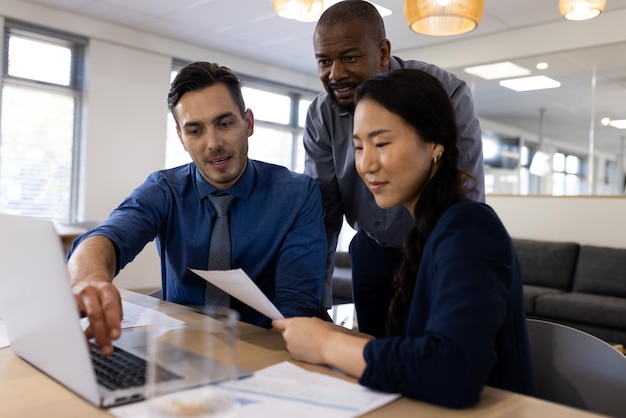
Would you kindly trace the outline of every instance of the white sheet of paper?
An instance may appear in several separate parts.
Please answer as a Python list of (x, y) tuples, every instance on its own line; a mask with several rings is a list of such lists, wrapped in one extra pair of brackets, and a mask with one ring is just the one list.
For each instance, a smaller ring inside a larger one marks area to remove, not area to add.
[(122, 301), (124, 316), (121, 325), (122, 328), (131, 328), (141, 326), (149, 325), (153, 323), (158, 319), (162, 325), (165, 320), (165, 327), (169, 329), (185, 326), (185, 322), (165, 314), (154, 309), (148, 308), (126, 301)]
[[(132, 303), (126, 301), (122, 301), (124, 316), (121, 324), (121, 328), (131, 328), (141, 326), (149, 325), (157, 319), (157, 316), (161, 317), (160, 321), (165, 321), (165, 328), (170, 329), (184, 326), (185, 322), (169, 316), (161, 312)], [(10, 345), (4, 322), (0, 318), (0, 348), (6, 347)], [(85, 317), (80, 319), (80, 323), (83, 330), (85, 330), (89, 324), (89, 320)]]
[[(168, 329), (180, 327), (185, 325), (185, 322), (169, 316), (156, 310), (148, 308), (126, 301), (122, 301), (123, 317), (121, 324), (122, 329), (149, 325), (156, 321), (157, 317), (161, 318), (160, 321), (166, 321), (164, 327)], [(89, 319), (85, 317), (80, 319), (81, 323), (82, 329), (86, 329), (89, 324)]]
[[(247, 403), (241, 408), (242, 412), (241, 417), (251, 416), (276, 417), (357, 417), (380, 407), (400, 397), (399, 394), (379, 392), (355, 383), (342, 380), (335, 377), (315, 372), (308, 371), (289, 362), (285, 361), (256, 372), (252, 377), (222, 383), (220, 386), (237, 390), (241, 397), (256, 397), (263, 401), (258, 404)], [(312, 414), (303, 414), (305, 409)]]
[(245, 303), (249, 306), (273, 320), (284, 318), (280, 312), (276, 307), (246, 274), (242, 269), (238, 269), (219, 271), (213, 271), (190, 269), (193, 272), (230, 295)]
[[(321, 417), (344, 418), (358, 417), (397, 399), (400, 395), (375, 391), (355, 383), (345, 381), (329, 375), (308, 371), (289, 362), (283, 362), (258, 371), (253, 376), (243, 379), (221, 383), (217, 385), (235, 391), (236, 406), (225, 415), (231, 418), (289, 418), (293, 417), (304, 418), (317, 418)], [(152, 418), (147, 401), (137, 403), (110, 409), (110, 413), (119, 418)], [(198, 391), (191, 388), (189, 392)]]

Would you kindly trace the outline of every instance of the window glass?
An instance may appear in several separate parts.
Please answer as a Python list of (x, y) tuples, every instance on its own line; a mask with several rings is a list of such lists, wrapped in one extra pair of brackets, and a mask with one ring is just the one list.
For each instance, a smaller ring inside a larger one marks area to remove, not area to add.
[[(173, 168), (190, 162), (191, 160), (189, 155), (182, 145), (176, 131), (176, 125), (173, 117), (170, 111), (168, 109), (167, 116), (167, 132), (166, 143), (165, 166), (167, 168)], [(170, 78), (170, 83), (173, 81), (179, 69), (177, 66), (175, 69), (171, 71)]]
[(565, 167), (565, 155), (561, 153), (555, 153), (553, 156), (553, 170), (556, 171), (560, 172), (564, 171)]
[(290, 132), (269, 128), (265, 128), (256, 126), (253, 135), (249, 137), (249, 156), (251, 158), (291, 168), (293, 147), (292, 140), (293, 136)]
[(73, 159), (79, 155), (77, 134), (80, 130), (81, 86), (76, 85), (83, 67), (83, 50), (86, 40), (70, 35), (57, 34), (45, 29), (7, 20), (5, 24), (3, 56), (5, 63), (1, 86), (0, 119), (0, 211), (50, 219), (64, 223), (76, 221), (77, 181), (77, 163)]
[(305, 155), (305, 151), (303, 143), (303, 136), (301, 132), (296, 138), (295, 151), (295, 160), (293, 170), (300, 173), (304, 173)]
[(554, 153), (553, 163), (554, 175), (553, 173), (552, 194), (555, 195), (579, 195), (583, 193), (584, 187), (582, 175), (582, 162), (580, 158), (574, 155), (568, 155), (560, 152)]
[(0, 207), (4, 210), (20, 214), (63, 220), (68, 219), (72, 172), (74, 100), (70, 97), (23, 88), (5, 86), (2, 91), (2, 113), (0, 122), (2, 142), (0, 146)]
[(565, 171), (570, 174), (577, 174), (579, 171), (579, 158), (573, 155), (568, 155), (565, 160)]
[(580, 177), (576, 175), (572, 174), (567, 174), (565, 178), (565, 195), (579, 195), (582, 191)]
[(290, 124), (291, 110), (291, 100), (289, 96), (243, 86), (242, 92), (246, 106), (252, 110), (254, 115), (255, 120), (261, 120), (286, 125)]
[(555, 172), (552, 176), (553, 181), (552, 186), (552, 194), (556, 196), (564, 195), (565, 193), (565, 176), (566, 175), (561, 172)]
[(72, 52), (70, 48), (15, 35), (10, 35), (8, 45), (8, 74), (12, 76), (67, 86), (71, 84), (71, 66)]
[(312, 100), (301, 99), (299, 102), (298, 119), (298, 126), (303, 127), (304, 127), (306, 120), (307, 112), (309, 107), (312, 102)]
[(170, 111), (167, 115), (167, 128), (166, 151), (166, 167), (169, 168), (176, 167), (191, 162), (191, 158), (183, 146), (177, 134), (175, 121)]

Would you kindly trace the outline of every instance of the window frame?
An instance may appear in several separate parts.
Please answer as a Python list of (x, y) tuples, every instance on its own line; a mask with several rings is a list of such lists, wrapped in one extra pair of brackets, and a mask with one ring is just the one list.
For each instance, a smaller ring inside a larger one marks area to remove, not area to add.
[[(61, 94), (74, 99), (72, 154), (70, 181), (70, 195), (67, 219), (70, 224), (77, 221), (79, 202), (81, 155), (82, 114), (84, 102), (86, 59), (86, 51), (88, 44), (88, 38), (67, 32), (6, 18), (3, 27), (2, 73), (0, 75), (0, 97), (5, 86), (9, 86), (33, 90)], [(11, 36), (16, 36), (65, 47), (70, 49), (71, 53), (70, 76), (69, 84), (66, 86), (48, 82), (20, 77), (9, 74), (9, 40)], [(2, 111), (2, 100), (0, 100), (0, 115)]]

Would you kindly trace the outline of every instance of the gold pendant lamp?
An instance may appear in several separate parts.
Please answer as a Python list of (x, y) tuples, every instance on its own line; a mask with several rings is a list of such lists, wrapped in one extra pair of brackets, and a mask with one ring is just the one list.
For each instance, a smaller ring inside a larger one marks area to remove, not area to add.
[(310, 22), (318, 20), (324, 8), (323, 0), (274, 0), (273, 5), (274, 5), (274, 9), (279, 16), (286, 18), (304, 22)]
[(604, 9), (606, 5), (606, 0), (559, 0), (559, 8), (563, 17), (568, 20), (586, 20), (591, 19), (599, 15)]
[(484, 8), (484, 0), (405, 0), (405, 17), (409, 25), (410, 29), (417, 33), (432, 36), (450, 36), (463, 34), (474, 30), (477, 26), (482, 16)]

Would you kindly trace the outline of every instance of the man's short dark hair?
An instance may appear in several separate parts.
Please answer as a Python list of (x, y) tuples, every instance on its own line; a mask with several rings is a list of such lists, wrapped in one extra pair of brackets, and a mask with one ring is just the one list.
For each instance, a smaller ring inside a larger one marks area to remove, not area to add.
[(361, 0), (343, 0), (329, 7), (321, 16), (317, 23), (316, 28), (322, 26), (328, 26), (341, 25), (353, 21), (358, 20), (366, 22), (368, 27), (368, 34), (373, 41), (379, 44), (386, 39), (385, 29), (383, 19), (374, 5), (367, 1)]
[(241, 89), (241, 84), (239, 78), (232, 70), (227, 67), (213, 63), (205, 62), (195, 62), (185, 66), (180, 70), (171, 84), (170, 90), (167, 99), (168, 107), (175, 119), (174, 107), (176, 106), (183, 95), (188, 92), (200, 90), (218, 83), (224, 83), (228, 89), (242, 116), (245, 114), (245, 105)]

